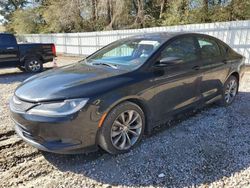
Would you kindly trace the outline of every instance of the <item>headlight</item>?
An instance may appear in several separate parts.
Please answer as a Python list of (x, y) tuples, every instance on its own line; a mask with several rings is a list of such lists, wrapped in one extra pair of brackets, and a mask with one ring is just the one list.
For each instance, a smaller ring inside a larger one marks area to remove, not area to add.
[(83, 108), (86, 104), (88, 100), (89, 99), (72, 99), (68, 100), (65, 100), (61, 102), (45, 103), (43, 103), (29, 110), (28, 109), (28, 114), (43, 116), (53, 117), (64, 116), (73, 114)]

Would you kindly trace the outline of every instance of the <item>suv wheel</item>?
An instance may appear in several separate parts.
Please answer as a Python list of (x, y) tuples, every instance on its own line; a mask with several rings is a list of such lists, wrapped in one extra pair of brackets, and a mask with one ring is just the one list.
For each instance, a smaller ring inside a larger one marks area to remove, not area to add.
[(32, 58), (25, 60), (25, 70), (28, 72), (34, 73), (41, 72), (43, 69), (43, 65), (41, 61), (42, 60), (40, 60), (36, 58)]

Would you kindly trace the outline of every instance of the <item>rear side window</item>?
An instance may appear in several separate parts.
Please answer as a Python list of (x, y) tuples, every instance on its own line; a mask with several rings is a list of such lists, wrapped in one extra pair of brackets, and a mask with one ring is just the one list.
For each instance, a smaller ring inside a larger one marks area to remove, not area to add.
[(218, 44), (213, 40), (208, 38), (202, 37), (198, 37), (198, 42), (200, 47), (201, 53), (201, 57), (204, 59), (208, 59), (216, 57), (218, 57), (222, 54), (220, 54), (220, 50)]
[(222, 55), (224, 55), (224, 56), (228, 54), (229, 47), (226, 46), (221, 43), (218, 43), (221, 50)]
[(16, 45), (16, 40), (14, 36), (12, 35), (0, 35), (0, 45), (3, 46)]
[(176, 57), (181, 59), (185, 62), (193, 61), (194, 60), (198, 59), (198, 57), (196, 51), (195, 41), (194, 41), (193, 37), (183, 37), (175, 40), (166, 47), (161, 53), (161, 58), (170, 57)]

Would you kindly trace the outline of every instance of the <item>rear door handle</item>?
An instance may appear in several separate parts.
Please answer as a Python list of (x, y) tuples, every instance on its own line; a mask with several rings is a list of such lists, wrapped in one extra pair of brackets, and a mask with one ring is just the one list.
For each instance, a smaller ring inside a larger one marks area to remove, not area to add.
[(5, 49), (9, 50), (13, 50), (15, 48), (13, 47), (8, 47)]
[(191, 69), (197, 70), (200, 70), (200, 66), (195, 66)]

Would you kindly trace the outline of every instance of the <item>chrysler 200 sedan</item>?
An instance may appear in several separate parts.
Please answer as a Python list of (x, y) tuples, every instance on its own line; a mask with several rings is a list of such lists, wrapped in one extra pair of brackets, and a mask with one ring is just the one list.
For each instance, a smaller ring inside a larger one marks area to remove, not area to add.
[(67, 153), (88, 152), (99, 147), (112, 154), (127, 152), (141, 141), (143, 134), (151, 131), (154, 127), (171, 119), (177, 114), (190, 109), (196, 109), (210, 103), (217, 102), (224, 106), (228, 106), (233, 102), (238, 91), (239, 83), (244, 73), (244, 57), (236, 52), (223, 42), (213, 37), (207, 35), (191, 33), (155, 33), (131, 37), (119, 40), (108, 45), (78, 63), (41, 73), (25, 80), (16, 90), (10, 102), (10, 107), (15, 125), (16, 133), (25, 141), (42, 150), (58, 153)]

